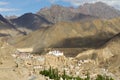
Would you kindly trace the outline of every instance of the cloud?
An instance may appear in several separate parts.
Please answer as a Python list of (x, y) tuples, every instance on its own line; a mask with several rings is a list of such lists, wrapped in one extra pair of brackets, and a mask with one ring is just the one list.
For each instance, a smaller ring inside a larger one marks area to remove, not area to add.
[(62, 0), (63, 2), (67, 2), (74, 6), (76, 6), (76, 7), (84, 4), (85, 3), (92, 3), (99, 2), (103, 2), (118, 9), (120, 9), (120, 0)]
[[(54, 4), (58, 2), (66, 2), (71, 4), (71, 5), (76, 7), (84, 4), (85, 3), (92, 3), (99, 2), (103, 2), (118, 9), (119, 8), (120, 10), (120, 0), (46, 0), (44, 1), (48, 1), (52, 4)], [(40, 1), (42, 0), (38, 0), (36, 1)]]
[(120, 0), (97, 0), (95, 1), (100, 1), (106, 3), (110, 5), (120, 5)]
[(0, 12), (9, 12), (18, 11), (20, 9), (10, 8), (0, 8)]
[(57, 2), (58, 1), (60, 0), (49, 0), (49, 2), (53, 4)]
[(1, 2), (0, 0), (0, 5), (6, 5), (10, 3), (7, 2)]
[(9, 12), (18, 11), (20, 9), (12, 8), (3, 8), (9, 5), (9, 2), (4, 2), (0, 1), (0, 6), (3, 6), (1, 7), (0, 8), (0, 12)]
[(96, 0), (62, 0), (63, 2), (67, 2), (74, 6), (78, 6), (83, 4), (86, 3), (92, 3)]
[(106, 3), (110, 5), (120, 5), (119, 2), (120, 4), (120, 0), (63, 0), (61, 1), (68, 2), (73, 5), (76, 6), (83, 5), (81, 4), (88, 3), (94, 3), (100, 1)]

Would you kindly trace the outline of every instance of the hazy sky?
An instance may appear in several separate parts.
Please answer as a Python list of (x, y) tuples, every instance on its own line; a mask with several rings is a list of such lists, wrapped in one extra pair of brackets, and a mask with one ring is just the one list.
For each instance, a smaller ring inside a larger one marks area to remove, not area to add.
[(0, 14), (5, 15), (3, 16), (8, 15), (21, 15), (28, 12), (32, 12), (34, 13), (38, 11), (39, 10), (44, 7), (48, 7), (52, 5), (50, 4), (57, 4), (65, 6), (71, 6), (76, 7), (83, 4), (87, 2), (88, 3), (93, 3), (99, 1), (101, 1), (107, 3), (107, 4), (112, 6), (118, 9), (120, 9), (120, 0), (0, 0)]

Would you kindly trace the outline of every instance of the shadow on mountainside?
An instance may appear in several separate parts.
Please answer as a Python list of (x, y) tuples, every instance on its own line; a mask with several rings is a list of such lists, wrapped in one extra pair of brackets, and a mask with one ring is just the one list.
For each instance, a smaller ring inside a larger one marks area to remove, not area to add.
[(34, 49), (35, 53), (37, 50), (37, 52), (42, 53), (44, 52), (45, 54), (44, 50), (48, 48), (49, 48), (62, 51), (67, 53), (68, 54), (77, 54), (75, 52), (79, 53), (83, 51), (85, 51), (89, 49), (95, 49), (99, 48), (111, 39), (111, 37), (112, 37), (116, 34), (110, 33), (98, 33), (100, 34), (96, 34), (92, 36), (80, 37), (68, 38), (56, 43), (51, 45), (48, 47), (43, 47), (41, 50), (40, 48)]
[(103, 34), (105, 33), (100, 33), (92, 36), (82, 37), (68, 38), (64, 40), (62, 40), (62, 41), (57, 43), (57, 44), (51, 46), (51, 47), (58, 48), (89, 48), (94, 49), (98, 48), (106, 43), (110, 38), (114, 36), (115, 35), (111, 33)]

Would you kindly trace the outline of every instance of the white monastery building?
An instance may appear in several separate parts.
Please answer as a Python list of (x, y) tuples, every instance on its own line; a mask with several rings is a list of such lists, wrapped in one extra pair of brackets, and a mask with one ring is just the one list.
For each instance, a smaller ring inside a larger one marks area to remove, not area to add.
[(48, 54), (53, 55), (58, 57), (59, 56), (63, 56), (64, 55), (63, 52), (55, 50), (51, 51), (49, 51)]

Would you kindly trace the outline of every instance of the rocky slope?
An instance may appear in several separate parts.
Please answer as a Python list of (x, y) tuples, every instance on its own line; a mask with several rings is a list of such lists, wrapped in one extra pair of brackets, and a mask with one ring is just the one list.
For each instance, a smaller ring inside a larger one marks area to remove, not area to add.
[(11, 19), (11, 21), (17, 29), (22, 31), (28, 33), (33, 31), (47, 26), (52, 25), (52, 23), (64, 22), (68, 22), (83, 21), (81, 22), (89, 21), (100, 18), (103, 19), (109, 19), (113, 18), (120, 17), (120, 11), (104, 3), (100, 2), (95, 2), (97, 3), (91, 4), (87, 3), (83, 5), (78, 7), (79, 8), (67, 7), (66, 7), (58, 5), (53, 5), (50, 7), (43, 8), (35, 14), (31, 13), (27, 13), (21, 16), (14, 19)]
[(42, 16), (49, 20), (49, 21), (54, 23), (64, 21), (78, 21), (82, 20), (87, 17), (87, 18), (92, 19), (96, 18), (107, 19), (116, 18), (120, 16), (120, 11), (115, 9), (115, 8), (112, 7), (104, 3), (100, 2), (97, 2), (92, 4), (90, 3), (85, 3), (84, 5), (80, 6), (77, 8), (69, 7), (65, 7), (57, 5), (53, 5), (49, 8), (44, 8), (37, 12), (37, 14)]
[(55, 23), (59, 22), (68, 21), (78, 21), (88, 18), (96, 18), (88, 15), (77, 13), (75, 8), (69, 7), (65, 7), (58, 5), (53, 5), (49, 8), (44, 8), (37, 12), (38, 15), (40, 15), (44, 17), (51, 22)]
[[(120, 33), (116, 35), (111, 39), (104, 45), (104, 49), (105, 49), (110, 53), (108, 54), (112, 54), (112, 56), (108, 59), (108, 63), (110, 64), (107, 65), (110, 70), (112, 71), (116, 70), (116, 73), (119, 69), (120, 70), (119, 68), (120, 66), (119, 62), (120, 58), (120, 48), (119, 50), (120, 44)], [(107, 52), (106, 51), (106, 53), (107, 53)]]
[(12, 37), (17, 35), (24, 34), (22, 32), (18, 30), (15, 26), (12, 25), (14, 24), (9, 23), (11, 22), (6, 19), (1, 15), (0, 16), (0, 37), (9, 36), (9, 37), (12, 36)]
[(35, 14), (29, 13), (27, 13), (17, 18), (13, 19), (11, 19), (12, 23), (17, 27), (15, 28), (22, 30), (22, 31), (26, 31), (27, 33), (26, 29), (27, 30), (33, 31), (41, 28), (47, 27), (51, 24), (53, 23), (51, 23), (43, 17), (40, 16)]
[(17, 38), (16, 40), (13, 40), (17, 42), (13, 42), (14, 46), (19, 47), (32, 47), (36, 50), (35, 51), (40, 49), (52, 47), (65, 48), (96, 48), (105, 43), (103, 42), (105, 41), (111, 37), (119, 32), (120, 32), (120, 26), (119, 28), (120, 22), (119, 24), (120, 20), (119, 18), (117, 19), (113, 19), (106, 21), (105, 19), (104, 21), (100, 20), (94, 20), (90, 22), (82, 22), (66, 23), (65, 22), (59, 23), (51, 27), (45, 29), (41, 29), (30, 34), (25, 37), (21, 38)]
[(11, 55), (16, 52), (15, 51), (15, 50), (12, 46), (8, 45), (8, 43), (0, 41), (0, 68), (3, 67), (1, 68), (10, 67), (16, 66), (15, 65), (14, 61)]
[(80, 13), (89, 15), (98, 17), (104, 19), (108, 19), (113, 18), (117, 17), (116, 18), (120, 16), (120, 11), (115, 9), (115, 8), (112, 7), (104, 3), (100, 2), (95, 2), (97, 3), (93, 3), (89, 4), (91, 3), (86, 3), (78, 8), (78, 10)]
[[(92, 49), (84, 51), (76, 56), (77, 59), (92, 59), (96, 61), (100, 64), (100, 66), (104, 65), (104, 68), (106, 64), (108, 68), (109, 67), (114, 66), (115, 68), (114, 63), (115, 63), (117, 68), (119, 65), (118, 60), (120, 59), (118, 58), (115, 59), (115, 57), (119, 57), (120, 53), (119, 55), (120, 51), (119, 48), (120, 44), (119, 46), (120, 42), (120, 34), (118, 34), (116, 35), (108, 40), (109, 41), (104, 42), (106, 43), (104, 44), (100, 47), (96, 49)], [(111, 62), (114, 60), (115, 62)]]
[(119, 63), (120, 57), (120, 48), (119, 50), (120, 44), (120, 33), (118, 33), (118, 34), (109, 39), (104, 45), (97, 49), (93, 49), (85, 51), (76, 56), (76, 59), (82, 60), (80, 59), (84, 60), (88, 59), (95, 60), (96, 61), (98, 66), (102, 68), (104, 68), (110, 72), (116, 75), (116, 76), (120, 76), (120, 71), (119, 73), (120, 67), (119, 69), (120, 65)]
[[(11, 56), (13, 53), (15, 53), (15, 49), (9, 45), (5, 42), (0, 41), (0, 74), (1, 75), (0, 78), (1, 80), (8, 80), (9, 79), (9, 80), (16, 80), (14, 79), (16, 77), (16, 79), (17, 79), (18, 76), (16, 76), (16, 74), (14, 73), (14, 71), (12, 71), (16, 65), (16, 64), (12, 56)], [(13, 77), (15, 77), (13, 78)], [(20, 80), (18, 79), (18, 80)], [(11, 77), (12, 76), (12, 77)]]
[(74, 17), (75, 14), (74, 11), (71, 10), (75, 10), (70, 8), (57, 5), (53, 5), (49, 8), (44, 8), (37, 12), (37, 14), (43, 16), (50, 21), (54, 23), (62, 21), (70, 21), (70, 19)]

